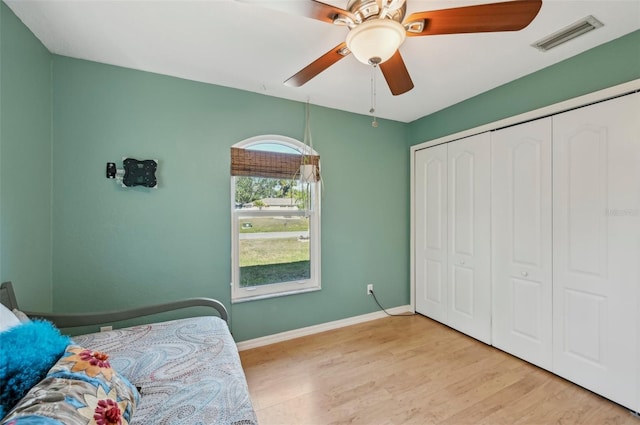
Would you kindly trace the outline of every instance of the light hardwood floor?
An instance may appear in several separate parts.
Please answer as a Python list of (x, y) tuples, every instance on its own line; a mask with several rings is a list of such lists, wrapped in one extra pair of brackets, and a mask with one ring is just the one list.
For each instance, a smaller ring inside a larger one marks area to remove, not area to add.
[(640, 425), (640, 421), (622, 407), (552, 374), (422, 316), (390, 317), (241, 352), (241, 359), (245, 370), (253, 403), (261, 425), (361, 424), (441, 424), (446, 425), (483, 424), (497, 425), (544, 424), (619, 424)]

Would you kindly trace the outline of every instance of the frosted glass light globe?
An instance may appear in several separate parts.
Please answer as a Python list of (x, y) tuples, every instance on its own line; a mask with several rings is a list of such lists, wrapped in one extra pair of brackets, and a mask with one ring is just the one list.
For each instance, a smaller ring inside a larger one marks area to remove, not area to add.
[(359, 61), (366, 64), (379, 63), (383, 63), (392, 57), (405, 39), (406, 35), (405, 29), (400, 23), (387, 19), (371, 19), (360, 24), (349, 32), (346, 39), (347, 46)]

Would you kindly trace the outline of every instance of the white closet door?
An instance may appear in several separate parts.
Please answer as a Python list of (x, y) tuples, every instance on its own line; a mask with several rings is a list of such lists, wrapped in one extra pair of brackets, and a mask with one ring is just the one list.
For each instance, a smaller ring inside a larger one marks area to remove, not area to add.
[(492, 174), (491, 196), (492, 200), (492, 344), (497, 347), (539, 366), (551, 370), (552, 360), (552, 214), (551, 205), (552, 139), (551, 117), (492, 132), (491, 136)]
[(444, 144), (416, 152), (414, 168), (415, 174), (414, 188), (415, 192), (415, 265), (416, 311), (441, 322), (446, 323), (447, 319), (447, 180), (447, 145)]
[(448, 295), (448, 323), (451, 327), (489, 344), (491, 343), (490, 227), (490, 133), (483, 133), (475, 136), (449, 143), (448, 150), (448, 231), (449, 240)]
[(640, 240), (640, 181), (637, 176), (640, 165), (640, 94), (634, 94), (554, 116), (553, 215), (554, 237), (553, 275), (554, 285), (554, 344), (553, 372), (632, 409), (638, 402), (638, 315)]

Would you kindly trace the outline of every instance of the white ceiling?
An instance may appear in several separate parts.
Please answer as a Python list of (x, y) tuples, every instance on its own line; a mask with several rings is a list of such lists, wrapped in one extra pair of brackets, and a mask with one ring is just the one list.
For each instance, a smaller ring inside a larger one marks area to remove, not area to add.
[[(287, 2), (304, 0), (210, 0), (198, 1), (176, 0), (3, 0), (50, 51), (57, 54), (235, 88), (368, 115), (370, 107), (371, 69), (350, 55), (337, 63), (300, 88), (285, 87), (283, 81), (344, 40), (349, 29), (280, 11)], [(377, 117), (409, 122), (624, 35), (640, 28), (640, 0), (543, 0), (542, 10), (528, 27), (518, 32), (446, 35), (408, 38), (400, 49), (415, 86), (414, 90), (399, 96), (392, 96), (381, 74), (377, 75)], [(588, 15), (594, 15), (604, 26), (545, 53), (536, 50), (530, 44)], [(407, 0), (407, 13), (494, 2), (500, 0)], [(324, 0), (344, 9), (348, 0)]]

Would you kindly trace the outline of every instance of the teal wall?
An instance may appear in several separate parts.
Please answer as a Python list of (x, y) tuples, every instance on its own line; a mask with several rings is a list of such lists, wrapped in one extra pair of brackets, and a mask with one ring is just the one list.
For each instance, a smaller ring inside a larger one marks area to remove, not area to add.
[(640, 78), (640, 30), (592, 49), (554, 65), (516, 80), (410, 123), (407, 129), (409, 146), (475, 127), (546, 106), (629, 81)]
[[(64, 311), (115, 309), (193, 296), (216, 297), (231, 308), (233, 333), (238, 341), (376, 311), (372, 298), (365, 295), (365, 284), (373, 282), (382, 304), (391, 308), (409, 302), (409, 156), (407, 146), (534, 109), (640, 77), (639, 31), (409, 124), (382, 120), (377, 130), (371, 127), (369, 117), (315, 106), (310, 107), (314, 145), (321, 154), (325, 184), (322, 218), (322, 291), (230, 305), (230, 206), (229, 147), (240, 140), (262, 134), (278, 134), (299, 139), (303, 137), (304, 104), (222, 87), (51, 55), (3, 3), (0, 7), (0, 279), (14, 281), (25, 308)], [(160, 189), (122, 188), (104, 177), (105, 162), (120, 162), (122, 156), (159, 159)]]
[(29, 30), (22, 24), (4, 3), (0, 3), (0, 220), (0, 281), (13, 280), (16, 285), (16, 292), (23, 308), (49, 310), (52, 306), (52, 243), (51, 212), (52, 197), (51, 80), (51, 55)]
[[(55, 311), (125, 307), (189, 296), (214, 296), (230, 306), (230, 272), (231, 264), (229, 147), (243, 139), (262, 134), (278, 134), (302, 140), (304, 127), (304, 104), (232, 89), (63, 57), (53, 56), (54, 115), (54, 144), (53, 271)], [(404, 123), (382, 121), (376, 130), (370, 125), (371, 117), (311, 106), (311, 123), (314, 146), (321, 155), (325, 188), (322, 213), (322, 291), (232, 305), (232, 329), (238, 341), (376, 311), (376, 304), (366, 293), (366, 283), (373, 283), (381, 301), (391, 307), (409, 303), (409, 265), (408, 158)], [(159, 159), (159, 189), (125, 189), (104, 177), (105, 162), (121, 162), (122, 156)]]

